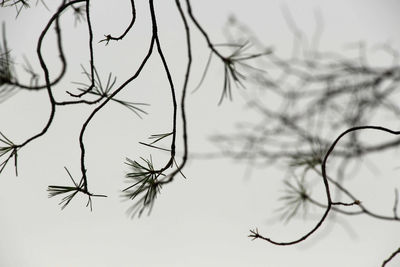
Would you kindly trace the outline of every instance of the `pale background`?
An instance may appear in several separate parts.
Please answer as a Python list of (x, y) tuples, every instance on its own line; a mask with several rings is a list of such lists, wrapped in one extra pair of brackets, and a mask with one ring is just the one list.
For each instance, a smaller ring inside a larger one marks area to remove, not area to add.
[[(175, 182), (164, 187), (150, 216), (132, 220), (125, 215), (128, 203), (122, 203), (118, 192), (124, 186), (123, 177), (127, 169), (123, 163), (126, 156), (136, 159), (152, 152), (136, 144), (151, 134), (169, 131), (170, 121), (164, 117), (170, 110), (168, 88), (157, 57), (153, 57), (142, 76), (121, 94), (137, 101), (150, 103), (149, 114), (142, 121), (121, 107), (111, 104), (98, 114), (89, 127), (86, 134), (89, 188), (96, 193), (109, 195), (107, 199), (94, 199), (94, 212), (85, 207), (86, 198), (76, 197), (65, 210), (61, 211), (57, 199), (48, 199), (46, 189), (49, 184), (67, 185), (70, 180), (62, 167), (67, 166), (73, 175), (79, 176), (79, 146), (77, 141), (80, 128), (90, 109), (79, 107), (58, 108), (54, 122), (47, 134), (21, 150), (19, 158), (20, 175), (16, 178), (11, 164), (0, 177), (0, 266), (268, 266), (378, 266), (399, 246), (400, 230), (398, 223), (383, 222), (363, 216), (350, 219), (339, 217), (336, 222), (329, 221), (307, 241), (293, 247), (277, 247), (259, 240), (251, 242), (248, 236), (249, 230), (257, 226), (263, 234), (279, 240), (293, 240), (310, 229), (323, 211), (317, 210), (305, 221), (300, 219), (286, 225), (277, 220), (276, 211), (284, 170), (268, 168), (245, 178), (245, 167), (228, 160), (190, 161), (184, 172), (187, 179), (178, 178)], [(319, 46), (324, 49), (338, 51), (346, 44), (362, 40), (371, 45), (388, 42), (396, 49), (400, 49), (399, 20), (400, 2), (395, 0), (277, 1), (205, 1), (192, 1), (193, 12), (215, 42), (224, 42), (222, 31), (229, 15), (234, 14), (251, 28), (265, 43), (273, 46), (283, 55), (291, 51), (292, 37), (282, 16), (281, 5), (286, 4), (299, 26), (310, 36), (315, 28), (314, 10), (319, 7), (324, 19), (324, 32)], [(137, 24), (125, 40), (105, 46), (97, 43), (106, 33), (120, 34), (129, 21), (129, 1), (92, 1), (92, 17), (96, 62), (100, 73), (106, 76), (110, 71), (117, 75), (119, 83), (127, 78), (136, 67), (147, 46), (150, 30), (149, 14), (146, 3), (137, 3)], [(242, 112), (239, 94), (234, 94), (235, 102), (217, 107), (222, 81), (222, 71), (216, 60), (204, 86), (199, 92), (188, 97), (190, 151), (195, 152), (215, 151), (215, 147), (207, 140), (210, 135), (230, 130), (235, 119), (246, 118), (246, 113)], [(22, 92), (0, 105), (0, 130), (16, 143), (21, 142), (41, 130), (47, 120), (49, 105), (45, 92), (37, 93)], [(0, 19), (6, 22), (8, 41), (16, 62), (23, 62), (22, 54), (26, 55), (36, 69), (40, 70), (35, 54), (37, 38), (51, 14), (40, 3), (37, 8), (24, 10), (16, 21), (14, 9), (0, 9)], [(160, 38), (180, 90), (182, 84), (186, 56), (182, 26), (173, 1), (157, 0), (155, 4), (160, 26)], [(75, 21), (66, 13), (62, 19), (64, 26), (65, 53), (69, 56), (68, 74), (62, 86), (73, 89), (70, 81), (83, 81), (79, 64), (88, 65), (86, 31), (84, 26), (71, 27)], [(208, 54), (204, 41), (197, 31), (192, 30), (195, 55), (192, 88), (199, 79)], [(382, 179), (361, 185), (365, 195), (373, 198), (377, 208), (385, 206), (390, 214), (391, 200), (380, 203), (386, 194), (393, 196), (390, 187), (379, 190)], [(59, 64), (54, 53), (54, 39), (49, 37), (45, 41), (46, 60), (51, 68), (57, 70)], [(394, 174), (399, 163), (394, 162), (389, 167), (389, 173)], [(58, 99), (64, 98), (63, 87), (57, 95)], [(53, 11), (58, 3), (47, 3)], [(398, 258), (389, 266), (400, 266)], [(160, 154), (156, 161), (161, 162), (165, 155)], [(323, 189), (317, 186), (312, 191)]]

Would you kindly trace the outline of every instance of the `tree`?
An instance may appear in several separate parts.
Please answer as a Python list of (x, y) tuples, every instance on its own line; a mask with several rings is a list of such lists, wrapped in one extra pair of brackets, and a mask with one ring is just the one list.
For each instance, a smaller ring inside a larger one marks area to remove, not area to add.
[[(234, 18), (230, 20), (229, 28), (232, 32), (228, 44), (221, 45), (214, 43), (193, 13), (189, 0), (185, 1), (185, 10), (179, 0), (175, 1), (185, 35), (186, 51), (185, 71), (182, 76), (182, 86), (178, 87), (161, 41), (157, 11), (152, 0), (148, 4), (151, 26), (149, 43), (136, 69), (122, 82), (118, 83), (116, 77), (111, 73), (103, 79), (94, 49), (94, 45), (103, 45), (107, 48), (123, 40), (135, 26), (137, 14), (135, 2), (131, 1), (131, 21), (120, 36), (105, 33), (103, 40), (95, 41), (93, 35), (90, 0), (62, 1), (42, 30), (36, 45), (37, 56), (41, 70), (34, 69), (27, 59), (23, 68), (29, 78), (25, 80), (18, 78), (12, 51), (8, 46), (5, 26), (3, 23), (3, 41), (0, 49), (1, 101), (5, 101), (20, 91), (46, 91), (51, 112), (44, 127), (21, 142), (17, 142), (1, 128), (1, 157), (0, 174), (12, 165), (18, 176), (18, 157), (28, 145), (45, 136), (54, 122), (57, 111), (64, 107), (89, 106), (91, 110), (81, 125), (78, 141), (80, 150), (80, 175), (77, 176), (64, 166), (69, 185), (52, 185), (48, 187), (49, 197), (61, 197), (60, 204), (63, 210), (79, 193), (87, 197), (87, 204), (92, 210), (92, 197), (106, 197), (89, 189), (90, 170), (87, 166), (86, 134), (88, 129), (97, 115), (112, 103), (122, 105), (140, 118), (146, 113), (146, 103), (128, 100), (118, 97), (141, 76), (152, 58), (157, 58), (168, 83), (170, 96), (165, 102), (171, 106), (171, 111), (165, 118), (170, 124), (167, 128), (154, 130), (148, 141), (139, 143), (150, 149), (150, 156), (137, 159), (126, 158), (125, 162), (129, 169), (125, 177), (129, 185), (122, 189), (123, 198), (134, 201), (129, 211), (132, 217), (151, 210), (162, 187), (174, 181), (179, 175), (184, 177), (184, 167), (188, 159), (188, 130), (186, 112), (186, 98), (192, 70), (192, 49), (191, 34), (195, 29), (202, 35), (210, 52), (204, 71), (196, 90), (201, 87), (207, 76), (212, 59), (217, 59), (223, 70), (222, 87), (218, 103), (222, 104), (233, 96), (234, 87), (245, 87), (245, 80), (276, 96), (277, 107), (271, 107), (249, 93), (243, 93), (249, 106), (261, 115), (260, 123), (244, 125), (237, 132), (214, 136), (213, 140), (222, 147), (222, 155), (249, 162), (255, 165), (264, 165), (287, 159), (289, 172), (300, 177), (294, 180), (285, 180), (286, 194), (282, 196), (283, 205), (281, 209), (284, 219), (291, 220), (302, 206), (314, 205), (326, 211), (312, 230), (294, 241), (284, 242), (276, 241), (263, 236), (257, 229), (251, 230), (250, 238), (261, 239), (277, 245), (290, 245), (302, 242), (316, 231), (325, 221), (330, 212), (348, 215), (366, 214), (379, 220), (399, 220), (397, 211), (398, 191), (394, 189), (393, 215), (383, 215), (371, 210), (344, 185), (351, 160), (359, 160), (366, 155), (394, 148), (400, 143), (400, 139), (396, 138), (370, 144), (365, 142), (357, 133), (372, 130), (398, 135), (400, 133), (387, 127), (371, 125), (371, 113), (382, 112), (398, 116), (399, 112), (393, 97), (399, 81), (399, 69), (397, 65), (388, 67), (371, 67), (365, 64), (365, 58), (361, 56), (355, 60), (338, 55), (320, 53), (314, 48), (304, 50), (301, 32), (291, 23), (297, 46), (305, 55), (287, 60), (277, 56), (270, 47), (262, 45), (248, 29)], [(78, 27), (87, 26), (87, 34), (89, 67), (82, 63), (82, 71), (86, 82), (73, 80), (75, 88), (66, 90), (63, 81), (67, 76), (67, 56), (64, 50), (65, 40), (62, 33), (66, 27), (61, 21), (64, 16), (70, 16), (72, 11)], [(61, 67), (58, 74), (52, 64), (47, 63), (44, 42), (53, 27), (55, 31), (56, 47)], [(324, 181), (327, 203), (312, 197), (308, 190), (307, 183), (311, 171)], [(2, 1), (2, 7), (16, 7), (18, 17), (23, 15), (23, 8), (29, 6), (28, 1)], [(337, 179), (326, 168), (327, 161), (333, 156), (343, 159), (335, 168)], [(169, 155), (162, 164), (153, 157), (166, 151)], [(344, 129), (339, 136), (331, 136), (326, 131), (334, 128)], [(263, 71), (272, 67), (281, 73), (278, 79), (272, 77), (271, 70)], [(399, 253), (399, 248), (383, 264), (387, 263)], [(333, 199), (330, 186), (337, 190)], [(342, 139), (349, 136), (350, 140), (343, 144)], [(390, 47), (384, 46), (385, 51), (393, 52)], [(57, 96), (55, 90), (63, 90)], [(341, 200), (340, 195), (345, 195), (345, 200)]]

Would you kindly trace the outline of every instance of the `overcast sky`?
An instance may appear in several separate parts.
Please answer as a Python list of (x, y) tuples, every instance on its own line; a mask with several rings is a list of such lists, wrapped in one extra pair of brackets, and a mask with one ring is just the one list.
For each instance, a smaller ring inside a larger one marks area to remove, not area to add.
[[(276, 209), (284, 170), (268, 168), (245, 178), (245, 166), (226, 160), (191, 160), (184, 172), (187, 179), (180, 178), (163, 188), (150, 215), (131, 220), (125, 213), (129, 205), (121, 200), (119, 190), (124, 187), (123, 178), (126, 171), (125, 157), (136, 158), (149, 155), (149, 150), (139, 145), (148, 135), (166, 131), (170, 126), (164, 115), (169, 113), (167, 82), (160, 66), (160, 60), (154, 57), (139, 79), (122, 96), (133, 97), (135, 101), (150, 103), (146, 110), (150, 113), (141, 120), (121, 107), (111, 105), (103, 110), (92, 123), (87, 132), (87, 163), (90, 187), (96, 193), (109, 195), (106, 199), (94, 199), (93, 212), (85, 207), (86, 197), (77, 197), (63, 212), (57, 204), (59, 199), (48, 199), (46, 189), (51, 184), (61, 185), (70, 182), (63, 166), (67, 166), (73, 175), (79, 176), (79, 130), (90, 109), (75, 106), (58, 109), (54, 123), (47, 134), (21, 150), (18, 160), (20, 174), (16, 178), (12, 166), (7, 166), (0, 179), (0, 266), (64, 267), (73, 266), (263, 266), (280, 267), (303, 266), (377, 266), (399, 246), (400, 234), (398, 224), (379, 221), (363, 216), (351, 219), (339, 217), (337, 221), (328, 221), (310, 240), (293, 247), (277, 247), (259, 240), (252, 241), (247, 237), (249, 230), (257, 227), (266, 235), (279, 240), (291, 240), (307, 232), (319, 218), (322, 211), (318, 210), (306, 220), (300, 219), (285, 225), (277, 219)], [(292, 37), (281, 10), (287, 7), (298, 25), (310, 39), (316, 27), (315, 13), (318, 9), (322, 17), (324, 26), (319, 49), (340, 52), (349, 44), (364, 40), (370, 50), (377, 44), (387, 43), (400, 50), (399, 23), (400, 2), (396, 0), (368, 0), (226, 1), (193, 1), (193, 12), (215, 43), (223, 43), (225, 39), (223, 32), (228, 17), (232, 15), (252, 29), (265, 45), (274, 47), (282, 56), (291, 52)], [(120, 1), (120, 6), (110, 6), (118, 1), (92, 1), (92, 18), (96, 61), (101, 75), (106, 76), (111, 71), (121, 82), (131, 74), (146, 49), (151, 31), (147, 2), (137, 3), (137, 24), (123, 41), (106, 45), (97, 43), (107, 33), (121, 33), (129, 21), (129, 1)], [(190, 151), (205, 152), (215, 149), (208, 139), (211, 134), (222, 133), (231, 127), (236, 119), (246, 116), (242, 111), (239, 93), (233, 96), (239, 101), (217, 106), (220, 91), (212, 90), (222, 84), (222, 69), (214, 68), (208, 77), (207, 85), (188, 97)], [(20, 69), (25, 54), (35, 69), (41, 70), (35, 53), (38, 36), (57, 6), (48, 0), (49, 11), (40, 3), (35, 7), (23, 10), (17, 20), (14, 8), (0, 8), (0, 19), (6, 23), (8, 45)], [(35, 134), (45, 125), (50, 108), (46, 94), (21, 92), (0, 105), (0, 131), (17, 143)], [(173, 1), (156, 0), (155, 4), (160, 26), (160, 38), (177, 84), (181, 88), (186, 58), (184, 32)], [(65, 36), (65, 52), (68, 56), (68, 72), (62, 86), (73, 89), (71, 81), (83, 81), (80, 64), (88, 66), (86, 27), (82, 23), (75, 26), (71, 13), (66, 13), (61, 21)], [(193, 27), (195, 56), (192, 89), (200, 77), (208, 56), (207, 44)], [(45, 39), (46, 60), (51, 68), (59, 69), (53, 37)], [(379, 202), (381, 191), (372, 183), (365, 187), (366, 192)], [(65, 98), (64, 89), (55, 96)], [(391, 266), (400, 264), (399, 256)], [(27, 77), (20, 71), (21, 80)], [(398, 167), (394, 161), (390, 169)]]

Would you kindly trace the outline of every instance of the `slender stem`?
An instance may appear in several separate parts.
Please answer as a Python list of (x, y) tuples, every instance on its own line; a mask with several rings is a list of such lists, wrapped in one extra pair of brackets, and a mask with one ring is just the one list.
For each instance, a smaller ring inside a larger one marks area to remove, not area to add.
[(130, 23), (126, 29), (120, 36), (116, 37), (114, 37), (109, 34), (105, 36), (107, 38), (101, 41), (106, 41), (108, 45), (108, 43), (111, 39), (112, 40), (118, 41), (123, 39), (127, 34), (133, 26), (136, 20), (136, 10), (134, 0), (130, 0), (131, 4), (132, 15)]
[(187, 51), (187, 55), (188, 59), (186, 69), (184, 82), (182, 91), (181, 102), (180, 109), (181, 107), (181, 114), (183, 131), (183, 135), (182, 135), (184, 147), (183, 152), (182, 161), (178, 167), (169, 175), (167, 180), (163, 181), (163, 183), (168, 183), (172, 181), (177, 174), (181, 172), (187, 161), (188, 153), (188, 143), (187, 124), (186, 111), (185, 107), (187, 91), (191, 68), (192, 60), (191, 42), (190, 31), (188, 24), (180, 3), (179, 0), (175, 0), (176, 4), (184, 25), (185, 29), (186, 37)]
[(326, 209), (320, 220), (318, 222), (310, 231), (301, 237), (293, 241), (287, 242), (278, 242), (271, 239), (263, 236), (258, 233), (258, 230), (252, 230), (249, 236), (255, 239), (259, 238), (269, 242), (276, 245), (284, 246), (296, 244), (302, 242), (318, 230), (321, 226), (327, 217), (331, 209), (332, 205), (339, 204), (332, 202), (331, 197), (328, 177), (326, 171), (326, 167), (327, 161), (330, 155), (341, 138), (348, 134), (356, 131), (370, 129), (374, 130), (383, 131), (391, 134), (398, 135), (400, 134), (400, 131), (394, 131), (384, 127), (378, 126), (359, 126), (350, 128), (343, 132), (337, 137), (328, 150), (322, 162), (321, 168), (322, 178), (324, 183), (327, 200)]
[(76, 95), (70, 92), (67, 92), (72, 96), (77, 97), (81, 97), (88, 93), (89, 92), (94, 88), (95, 81), (94, 70), (94, 63), (93, 42), (93, 33), (90, 16), (90, 0), (85, 0), (86, 2), (86, 17), (88, 29), (89, 40), (89, 46), (90, 66), (90, 77), (91, 83), (89, 87), (81, 93)]
[(387, 263), (388, 264), (396, 255), (400, 254), (400, 249), (399, 247), (396, 251), (391, 254), (389, 258), (388, 258), (382, 263), (382, 267), (385, 267)]
[[(52, 86), (50, 81), (49, 72), (46, 64), (43, 58), (41, 48), (42, 50), (42, 46), (43, 40), (53, 22), (57, 20), (60, 14), (68, 7), (74, 4), (85, 1), (83, 0), (75, 0), (64, 4), (65, 0), (57, 11), (51, 18), (41, 33), (38, 41), (37, 48), (37, 53), (42, 70), (43, 70), (49, 99), (51, 105), (51, 109), (50, 113), (49, 118), (45, 126), (40, 133), (37, 134), (28, 139), (17, 147), (21, 148), (26, 145), (32, 141), (40, 137), (46, 133), (50, 126), (54, 118), (55, 113), (56, 109), (56, 102), (53, 95), (51, 87)], [(56, 26), (56, 31), (57, 35), (60, 35), (60, 28)]]
[(168, 163), (163, 169), (164, 170), (170, 167), (173, 163), (173, 159), (175, 156), (176, 131), (177, 113), (177, 105), (176, 94), (174, 85), (168, 65), (162, 50), (158, 35), (158, 31), (155, 11), (154, 8), (153, 0), (150, 0), (150, 9), (153, 28), (153, 36), (154, 36), (157, 48), (157, 51), (162, 61), (163, 66), (168, 80), (171, 92), (172, 99), (173, 105), (173, 128), (172, 132), (171, 151), (171, 157)]
[[(116, 95), (130, 83), (137, 78), (143, 69), (152, 54), (154, 46), (156, 33), (156, 27), (153, 20), (153, 35), (151, 39), (148, 51), (145, 56), (140, 65), (133, 75), (117, 88), (114, 92), (107, 96), (105, 100), (97, 107), (94, 109), (82, 126), (81, 131), (79, 137), (79, 141), (81, 152), (81, 158), (80, 160), (81, 164), (82, 182), (85, 189), (88, 193), (88, 185), (86, 173), (85, 160), (85, 156), (86, 152), (84, 142), (84, 137), (86, 129), (90, 122), (99, 111)], [(153, 1), (151, 0), (150, 3)]]
[(208, 35), (194, 16), (192, 12), (192, 10), (190, 0), (186, 0), (187, 10), (189, 16), (198, 29), (202, 34), (206, 40), (207, 43), (209, 48), (222, 60), (224, 61), (225, 59), (215, 48), (210, 39)]

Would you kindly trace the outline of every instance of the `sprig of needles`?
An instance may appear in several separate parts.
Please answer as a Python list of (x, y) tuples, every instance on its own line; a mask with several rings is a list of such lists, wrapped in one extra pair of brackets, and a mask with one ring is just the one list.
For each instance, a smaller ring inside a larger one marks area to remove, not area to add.
[[(211, 63), (212, 57), (215, 53), (221, 60), (224, 66), (224, 77), (223, 88), (222, 93), (218, 105), (222, 104), (223, 100), (226, 98), (232, 100), (232, 85), (235, 85), (237, 87), (245, 88), (244, 83), (245, 75), (240, 72), (237, 68), (243, 67), (252, 69), (258, 71), (264, 71), (254, 67), (245, 62), (248, 60), (254, 59), (272, 53), (272, 51), (268, 50), (262, 53), (249, 53), (247, 52), (250, 47), (249, 42), (245, 42), (242, 44), (220, 44), (214, 45), (214, 49), (211, 50), (204, 70), (199, 83), (193, 91), (194, 92), (198, 90), (201, 86), (205, 78)], [(227, 56), (223, 56), (215, 51), (215, 46), (226, 47), (233, 47), (234, 49), (232, 53)]]
[(15, 79), (14, 68), (14, 63), (11, 58), (10, 50), (8, 49), (6, 37), (5, 22), (2, 25), (2, 43), (0, 43), (0, 103), (4, 101), (11, 96), (17, 91), (13, 89), (17, 88), (12, 84)]
[(173, 132), (168, 132), (170, 133), (155, 134), (151, 135), (148, 139), (153, 140), (153, 141), (149, 143), (139, 142), (141, 144), (150, 147), (165, 151), (169, 152), (171, 150), (169, 149), (164, 148), (154, 145), (156, 143), (173, 134)]
[(74, 186), (62, 186), (50, 185), (47, 190), (49, 193), (49, 198), (51, 198), (57, 196), (66, 194), (67, 195), (63, 197), (59, 203), (60, 206), (61, 204), (61, 209), (64, 209), (76, 195), (78, 192), (83, 191), (82, 188), (82, 184), (78, 184), (73, 178), (69, 171), (65, 166), (64, 168), (66, 171)]
[(126, 160), (126, 164), (130, 167), (131, 171), (125, 175), (129, 183), (133, 183), (131, 185), (122, 190), (124, 199), (132, 200), (140, 196), (140, 198), (128, 209), (128, 213), (131, 214), (132, 218), (136, 216), (140, 217), (145, 209), (148, 209), (148, 213), (150, 213), (154, 204), (154, 201), (160, 191), (161, 187), (161, 183), (159, 179), (160, 176), (164, 176), (160, 170), (156, 170), (154, 167), (151, 156), (150, 155), (150, 159), (141, 158), (144, 164), (139, 163), (138, 161), (134, 161), (128, 158)]
[(292, 183), (287, 180), (284, 181), (285, 188), (283, 196), (278, 199), (284, 203), (278, 210), (281, 214), (281, 218), (287, 223), (296, 215), (302, 206), (304, 214), (307, 214), (308, 210), (308, 202), (310, 194), (307, 190), (307, 187), (304, 182), (304, 179), (300, 180), (295, 177), (295, 181), (296, 182)]
[[(17, 163), (17, 159), (19, 146), (16, 145), (10, 140), (2, 133), (0, 131), (0, 146), (1, 144), (0, 148), (0, 158), (4, 156), (5, 156), (5, 159), (1, 162), (0, 163), (0, 173), (2, 173), (2, 172), (9, 161), (10, 159), (14, 158), (14, 164), (16, 176), (18, 176)], [(5, 155), (9, 154), (8, 155), (8, 156)]]
[(64, 167), (67, 173), (73, 184), (73, 186), (64, 186), (50, 185), (47, 190), (49, 194), (48, 197), (50, 198), (55, 197), (61, 195), (65, 195), (58, 204), (61, 205), (61, 209), (64, 209), (71, 201), (77, 194), (79, 192), (80, 192), (87, 195), (88, 196), (88, 200), (86, 206), (87, 207), (89, 206), (91, 211), (92, 209), (92, 201), (91, 197), (107, 197), (104, 195), (96, 195), (88, 192), (88, 191), (85, 187), (83, 181), (85, 180), (81, 179), (79, 183), (76, 182), (66, 167)]
[[(111, 72), (109, 73), (105, 87), (102, 82), (99, 74), (96, 68), (94, 68), (94, 73), (95, 77), (94, 82), (94, 87), (89, 91), (90, 85), (80, 82), (73, 82), (73, 83), (82, 87), (77, 89), (83, 92), (87, 92), (87, 93), (98, 96), (102, 98), (109, 98), (112, 90), (116, 82), (117, 78), (112, 76)], [(146, 103), (132, 102), (126, 101), (114, 98), (111, 98), (111, 100), (127, 108), (136, 114), (141, 119), (143, 114), (149, 114), (141, 107), (150, 105)], [(91, 75), (82, 65), (83, 73), (90, 82), (91, 80)]]

